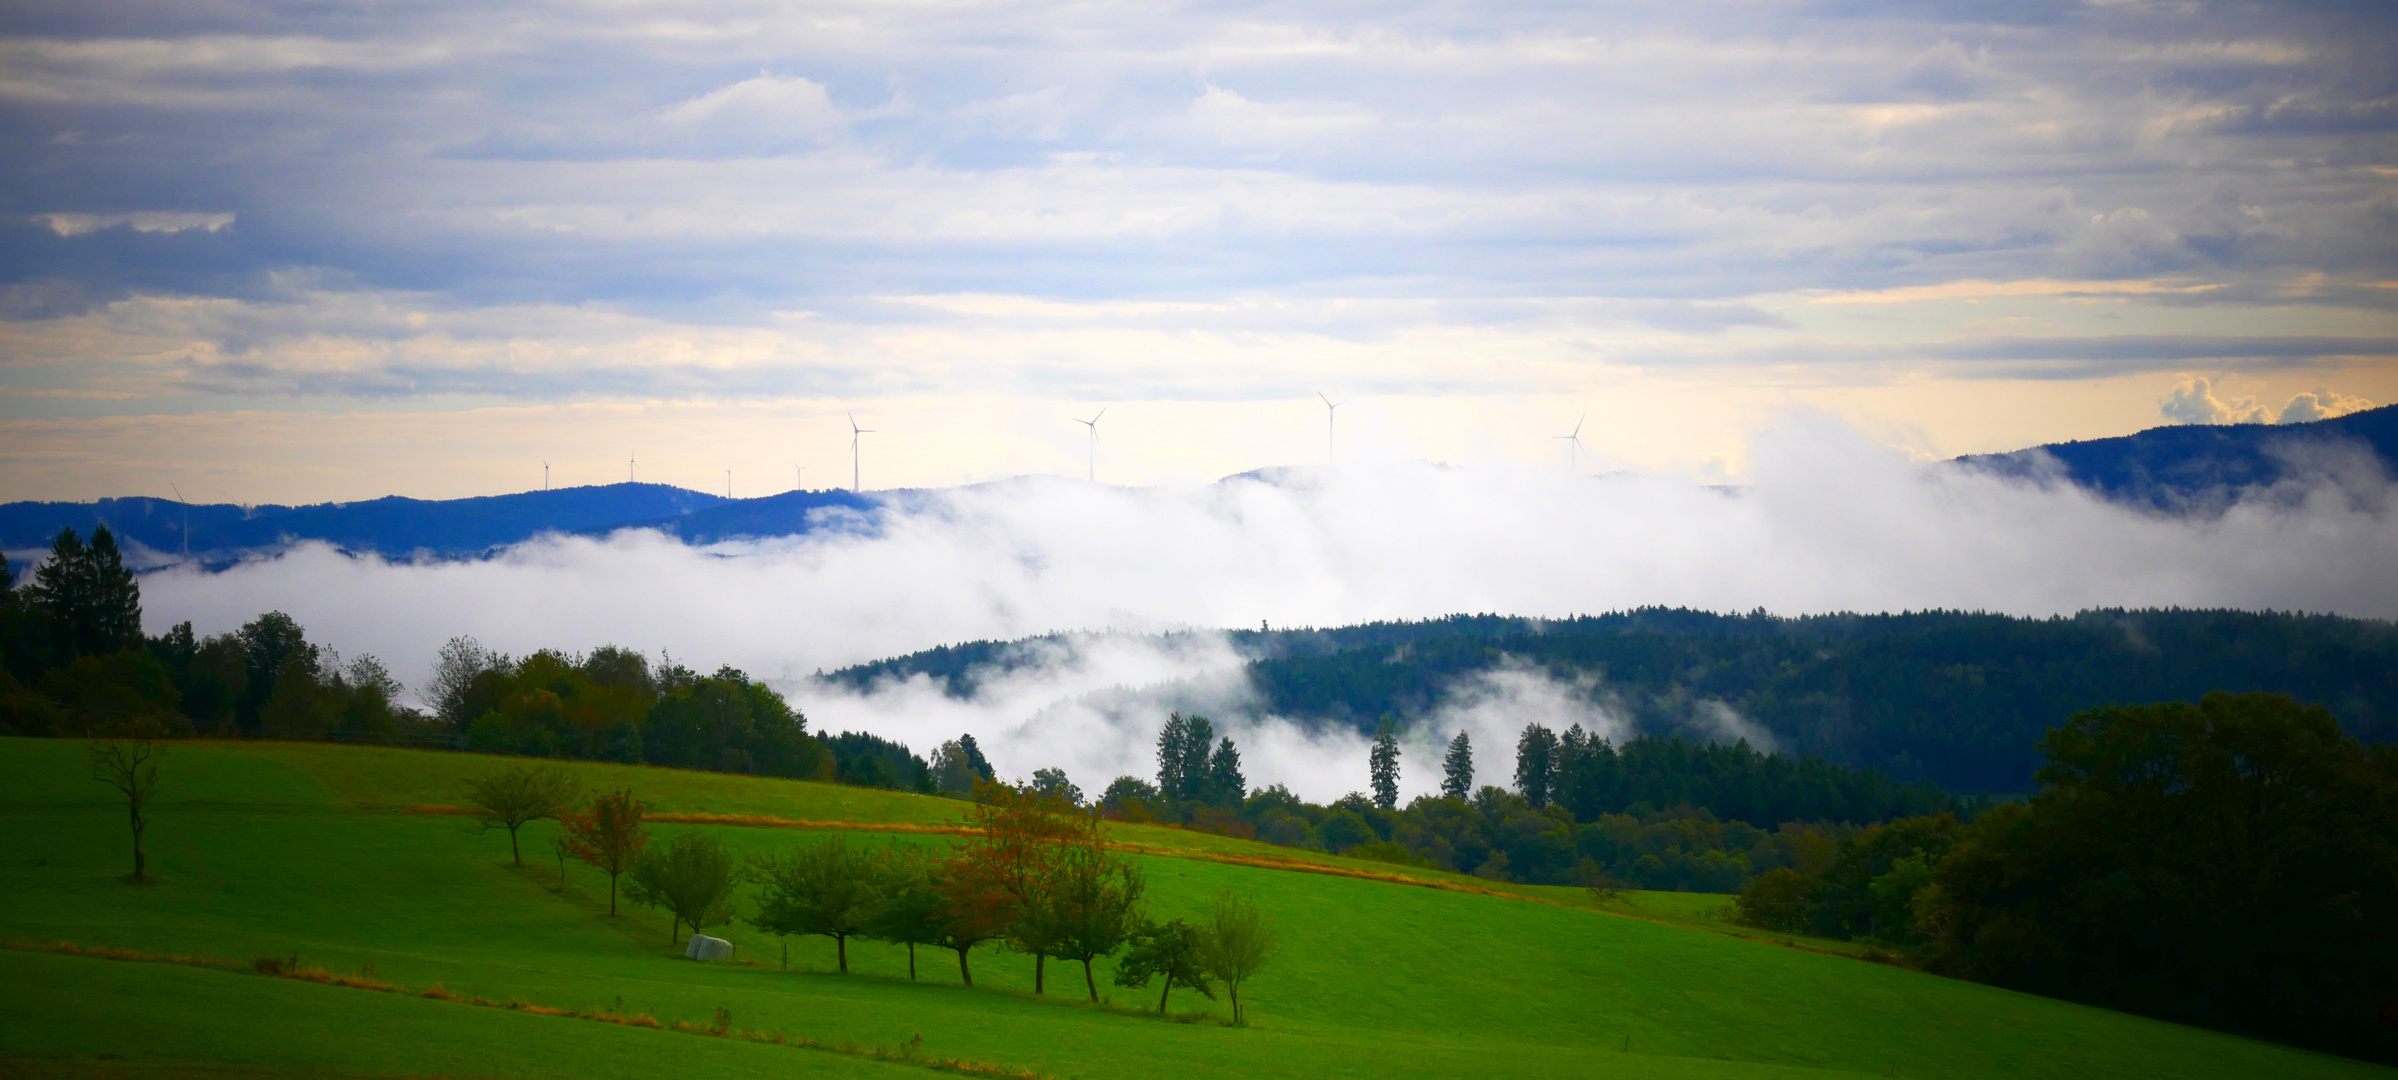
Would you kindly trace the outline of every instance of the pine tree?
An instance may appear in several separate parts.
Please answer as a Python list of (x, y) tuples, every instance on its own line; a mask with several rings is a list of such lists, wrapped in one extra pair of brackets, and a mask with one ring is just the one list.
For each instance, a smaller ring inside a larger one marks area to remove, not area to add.
[(1473, 761), (1470, 740), (1467, 732), (1460, 730), (1450, 744), (1444, 762), (1444, 777), (1441, 791), (1444, 798), (1464, 800), (1471, 794), (1473, 781)]
[(91, 585), (90, 652), (108, 653), (139, 646), (143, 641), (139, 584), (135, 574), (123, 565), (122, 554), (110, 530), (103, 525), (94, 531), (86, 556), (89, 562), (88, 579)]
[(1519, 741), (1515, 778), (1518, 789), (1532, 807), (1541, 808), (1548, 804), (1553, 785), (1558, 742), (1553, 732), (1537, 724), (1527, 724)]
[(31, 591), (33, 604), (47, 625), (62, 661), (81, 654), (79, 628), (87, 622), (92, 598), (88, 552), (80, 536), (71, 528), (66, 528), (54, 539), (49, 558), (34, 571)]
[(1374, 804), (1382, 810), (1393, 810), (1397, 808), (1399, 772), (1399, 750), (1391, 720), (1386, 716), (1379, 724), (1377, 735), (1370, 756), (1370, 776)]

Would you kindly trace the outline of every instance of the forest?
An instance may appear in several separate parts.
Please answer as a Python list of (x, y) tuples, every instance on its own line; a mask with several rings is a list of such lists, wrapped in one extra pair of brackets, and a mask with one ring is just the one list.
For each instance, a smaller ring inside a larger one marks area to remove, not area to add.
[[(1589, 681), (1593, 699), (1641, 732), (1711, 740), (1715, 708), (1727, 708), (1768, 733), (1781, 753), (1877, 771), (1899, 781), (1927, 780), (1947, 791), (2013, 795), (2029, 791), (2041, 762), (2036, 740), (2065, 716), (2107, 704), (2197, 699), (2211, 690), (2278, 693), (2327, 706), (2348, 732), (2368, 742), (2398, 741), (2398, 629), (2387, 622), (2295, 613), (2203, 610), (2095, 610), (2043, 620), (1963, 611), (1790, 617), (1647, 608), (1557, 621), (1481, 615), (1336, 628), (1236, 630), (1226, 636), (1246, 657), (1259, 712), (1370, 733), (1385, 716), (1413, 723), (1435, 714), (1459, 680), (1510, 665), (1532, 665), (1565, 682)], [(970, 695), (979, 678), (1037, 661), (1039, 650), (1021, 643), (973, 642), (832, 672), (825, 677), (861, 688), (883, 679), (925, 674), (954, 696)]]

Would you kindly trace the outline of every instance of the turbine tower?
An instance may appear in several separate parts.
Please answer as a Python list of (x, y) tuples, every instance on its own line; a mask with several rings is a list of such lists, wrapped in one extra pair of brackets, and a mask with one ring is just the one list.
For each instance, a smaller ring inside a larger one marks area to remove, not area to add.
[(1337, 408), (1349, 402), (1345, 400), (1338, 403), (1332, 402), (1320, 391), (1318, 396), (1327, 406), (1328, 411), (1327, 426), (1327, 459), (1329, 465), (1334, 459), (1334, 424)]
[(180, 493), (178, 486), (170, 482), (170, 487), (175, 493), (183, 509), (183, 526), (182, 530), (183, 552), (183, 558), (187, 563), (190, 558), (190, 532), (189, 503)]
[(727, 478), (727, 500), (732, 499), (732, 470), (728, 469), (724, 471)]
[(875, 429), (861, 429), (855, 422), (854, 414), (846, 414), (853, 429), (853, 494), (862, 492), (860, 463), (860, 435), (867, 433), (873, 433)]
[(794, 491), (799, 491), (804, 490), (804, 467), (795, 463), (795, 484)]
[(1095, 447), (1096, 425), (1100, 418), (1104, 416), (1105, 407), (1090, 420), (1082, 420), (1075, 417), (1075, 422), (1084, 423), (1088, 431), (1089, 453), (1088, 479), (1095, 484)]
[(628, 483), (636, 482), (637, 466), (637, 459), (630, 450), (628, 453)]
[(546, 491), (550, 489), (550, 477), (551, 463), (546, 460), (543, 461), (544, 473), (544, 481), (543, 490)]
[(1569, 469), (1578, 473), (1578, 453), (1581, 448), (1578, 436), (1587, 414), (1578, 418), (1575, 427), (1569, 435), (1554, 436), (1552, 438), (1569, 441)]

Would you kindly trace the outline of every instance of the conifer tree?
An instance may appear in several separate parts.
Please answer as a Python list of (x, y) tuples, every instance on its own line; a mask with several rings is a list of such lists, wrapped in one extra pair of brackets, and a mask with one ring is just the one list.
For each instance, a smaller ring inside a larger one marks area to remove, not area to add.
[(1533, 808), (1542, 808), (1548, 804), (1553, 784), (1558, 743), (1553, 732), (1539, 724), (1528, 724), (1519, 740), (1515, 778), (1519, 791)]
[(1470, 741), (1467, 732), (1460, 730), (1451, 742), (1444, 760), (1444, 777), (1441, 791), (1444, 798), (1463, 800), (1471, 794), (1473, 777), (1473, 762)]
[[(1239, 753), (1232, 740), (1228, 737), (1221, 740), (1208, 767), (1206, 777), (1206, 793), (1209, 801), (1237, 808), (1247, 795), (1246, 780), (1241, 768)], [(1198, 756), (1205, 760), (1204, 744)]]
[(1386, 715), (1380, 723), (1370, 757), (1370, 776), (1374, 804), (1382, 810), (1394, 810), (1398, 806), (1399, 750), (1391, 719)]

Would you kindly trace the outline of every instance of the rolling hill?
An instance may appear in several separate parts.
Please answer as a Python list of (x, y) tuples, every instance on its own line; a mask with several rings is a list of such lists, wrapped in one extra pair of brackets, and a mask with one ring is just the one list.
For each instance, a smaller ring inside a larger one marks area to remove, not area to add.
[[(1279, 925), (1281, 948), (1250, 989), (1252, 1026), (1223, 1027), (1219, 1005), (1184, 993), (1172, 1018), (1150, 1012), (1151, 993), (1114, 990), (1103, 1008), (1067, 992), (1031, 995), (1026, 958), (985, 949), (968, 990), (945, 959), (921, 963), (914, 982), (898, 947), (853, 944), (851, 976), (834, 975), (823, 939), (778, 941), (736, 922), (734, 962), (682, 961), (659, 918), (638, 908), (611, 920), (598, 874), (550, 860), (545, 823), (529, 827), (527, 867), (510, 866), (505, 838), (424, 806), (457, 800), (460, 779), (497, 761), (456, 754), (272, 743), (174, 745), (167, 760), (169, 793), (150, 813), (154, 886), (127, 885), (123, 809), (87, 778), (75, 742), (0, 739), (0, 816), (9, 826), (0, 872), (0, 1073), (48, 1078), (494, 1076), (576, 1080), (671, 1076), (920, 1075), (932, 1070), (1021, 1077), (1694, 1077), (2374, 1077), (2391, 1071), (2305, 1051), (1922, 974), (1784, 943), (1727, 935), (1668, 894), (1601, 911), (1572, 890), (1442, 887), (1444, 876), (1322, 856), (1312, 871), (1267, 863), (1284, 851), (1156, 827), (1120, 826), (1114, 838), (1139, 845), (1154, 911), (1185, 914), (1222, 888), (1253, 898)], [(943, 843), (942, 835), (887, 831), (888, 823), (937, 828), (957, 815), (956, 802), (813, 783), (576, 764), (588, 788), (628, 782), (667, 813), (766, 813), (842, 828), (858, 843)], [(744, 851), (772, 851), (810, 831), (701, 823)], [(311, 978), (273, 978), (252, 961), (270, 958)]]

